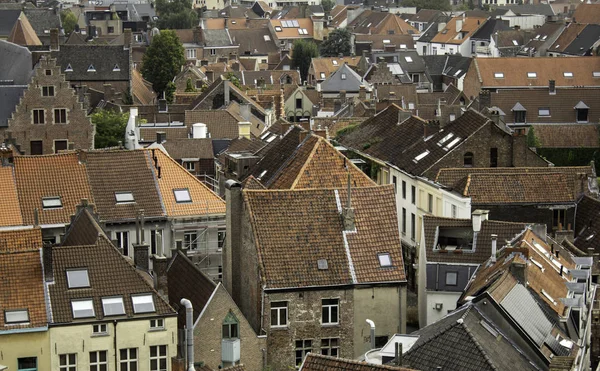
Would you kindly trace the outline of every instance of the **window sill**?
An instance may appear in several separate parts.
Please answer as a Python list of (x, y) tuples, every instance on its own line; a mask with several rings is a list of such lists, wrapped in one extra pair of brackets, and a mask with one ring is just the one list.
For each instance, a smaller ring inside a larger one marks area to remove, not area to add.
[(95, 333), (90, 336), (94, 338), (97, 337), (104, 337), (109, 336), (109, 333), (107, 332), (105, 333)]
[(339, 322), (337, 323), (331, 323), (321, 324), (322, 327), (338, 327), (340, 326)]
[(166, 328), (162, 327), (160, 328), (151, 328), (147, 331), (150, 332), (157, 332), (166, 331)]
[(279, 331), (283, 330), (287, 330), (290, 328), (287, 326), (271, 326), (270, 329), (272, 330)]

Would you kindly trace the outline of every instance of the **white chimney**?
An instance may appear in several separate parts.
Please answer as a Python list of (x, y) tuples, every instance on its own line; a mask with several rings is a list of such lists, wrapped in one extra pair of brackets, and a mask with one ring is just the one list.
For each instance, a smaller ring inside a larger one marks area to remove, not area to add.
[(251, 130), (250, 132), (251, 124), (250, 122), (238, 122), (238, 127), (239, 137), (244, 137), (248, 139), (250, 139), (251, 135)]
[(139, 144), (139, 133), (136, 124), (138, 113), (138, 107), (131, 107), (129, 117), (126, 128), (125, 139), (125, 148), (131, 150), (141, 148)]
[(205, 124), (201, 123), (196, 123), (192, 125), (192, 136), (194, 139), (203, 138), (207, 138), (207, 127)]
[(491, 237), (492, 241), (491, 242), (491, 262), (494, 263), (496, 262), (497, 246), (497, 236), (496, 234), (492, 234)]
[(475, 210), (472, 214), (473, 233), (474, 232), (480, 232), (481, 230), (482, 223), (484, 220), (488, 220), (489, 211), (487, 210)]
[(456, 32), (461, 32), (462, 30), (463, 24), (463, 20), (461, 19), (457, 19), (456, 22)]

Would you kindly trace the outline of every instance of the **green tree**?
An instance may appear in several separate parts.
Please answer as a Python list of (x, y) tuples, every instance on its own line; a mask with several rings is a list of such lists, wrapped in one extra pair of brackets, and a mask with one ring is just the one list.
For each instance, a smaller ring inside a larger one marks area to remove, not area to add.
[(332, 57), (337, 56), (341, 54), (348, 57), (351, 53), (351, 33), (345, 28), (338, 28), (331, 32), (328, 37), (325, 41), (321, 43), (320, 48), (320, 55), (324, 57)]
[(224, 75), (224, 76), (225, 79), (229, 80), (237, 87), (241, 89), (241, 83), (238, 77), (232, 72), (229, 72)]
[(70, 35), (74, 30), (77, 24), (77, 19), (75, 15), (69, 10), (64, 10), (60, 13), (62, 25), (65, 33), (65, 35)]
[(311, 62), (312, 58), (318, 57), (318, 49), (316, 44), (311, 41), (307, 41), (303, 39), (298, 39), (293, 43), (292, 54), (292, 67), (299, 69), (302, 80), (306, 80)]
[(161, 29), (187, 29), (195, 27), (199, 24), (198, 15), (193, 9), (191, 0), (156, 0), (156, 10), (159, 16), (157, 26)]
[(153, 37), (152, 42), (143, 57), (141, 72), (144, 78), (153, 84), (153, 90), (160, 94), (166, 90), (167, 86), (181, 70), (181, 66), (185, 63), (184, 49), (178, 37), (174, 31), (170, 30), (163, 30), (157, 35)]
[(128, 113), (122, 113), (109, 110), (100, 110), (93, 114), (91, 118), (93, 123), (96, 127), (96, 131), (94, 140), (95, 144), (95, 148), (104, 148), (117, 146), (119, 142), (124, 143), (125, 137), (125, 132), (129, 115)]
[(402, 6), (407, 7), (416, 7), (420, 10), (421, 9), (429, 9), (445, 11), (450, 11), (451, 7), (450, 2), (446, 0), (403, 0)]
[(337, 3), (333, 0), (323, 0), (321, 4), (323, 7), (325, 12), (330, 12), (336, 4)]
[(188, 78), (186, 82), (186, 85), (185, 92), (196, 92), (197, 90), (194, 86), (191, 78)]
[(541, 146), (541, 144), (538, 137), (536, 136), (535, 131), (533, 126), (530, 126), (530, 127), (527, 134), (527, 144), (529, 148), (534, 147), (536, 148)]
[(176, 86), (174, 82), (170, 81), (171, 82), (168, 82), (167, 86), (164, 92), (164, 95), (167, 102), (168, 103), (170, 104), (174, 102), (175, 94), (176, 90)]

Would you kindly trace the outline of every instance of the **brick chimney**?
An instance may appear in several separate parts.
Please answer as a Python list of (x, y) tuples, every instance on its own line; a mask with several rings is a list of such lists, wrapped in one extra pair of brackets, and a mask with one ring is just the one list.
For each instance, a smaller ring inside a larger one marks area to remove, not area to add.
[(134, 261), (135, 267), (146, 272), (149, 272), (149, 245), (145, 244), (137, 244), (133, 246), (134, 250)]
[(132, 41), (132, 30), (128, 28), (127, 28), (123, 30), (124, 44), (123, 46), (125, 50), (126, 50), (130, 49)]
[(475, 210), (472, 214), (472, 220), (473, 232), (480, 232), (481, 230), (482, 225), (483, 221), (488, 220), (489, 215), (489, 211), (487, 210)]
[(55, 28), (50, 30), (50, 51), (58, 51), (59, 49), (59, 30)]
[(239, 258), (242, 245), (242, 237), (243, 227), (242, 223), (243, 217), (243, 202), (241, 184), (233, 180), (229, 180), (225, 182), (226, 218), (226, 226), (227, 230), (225, 244), (223, 251), (223, 284), (234, 300), (239, 300), (241, 296), (239, 285), (235, 285), (235, 290), (232, 283), (234, 272), (240, 272), (240, 265), (241, 263)]
[(195, 44), (200, 44), (202, 40), (202, 30), (200, 26), (196, 26), (193, 31), (193, 40)]
[(169, 264), (169, 260), (165, 256), (161, 256), (153, 255), (151, 258), (152, 262), (154, 277), (154, 287), (162, 297), (168, 299), (168, 286), (167, 269)]
[(53, 249), (52, 245), (48, 244), (43, 246), (42, 251), (42, 256), (45, 280), (47, 282), (54, 282), (53, 267)]

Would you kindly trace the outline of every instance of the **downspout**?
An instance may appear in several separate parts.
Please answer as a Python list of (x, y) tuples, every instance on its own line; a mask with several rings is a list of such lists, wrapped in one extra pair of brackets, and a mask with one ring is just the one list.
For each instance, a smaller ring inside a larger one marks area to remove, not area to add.
[(375, 349), (375, 325), (373, 321), (369, 319), (366, 319), (366, 321), (370, 326), (370, 350)]
[(114, 333), (113, 340), (114, 353), (115, 361), (115, 368), (117, 368), (119, 364), (118, 361), (117, 341), (117, 320), (114, 320), (113, 323), (114, 328), (113, 329)]
[(195, 371), (194, 366), (194, 355), (193, 332), (193, 310), (192, 303), (188, 299), (182, 298), (180, 302), (186, 309), (186, 329), (187, 359), (188, 364), (187, 371)]

